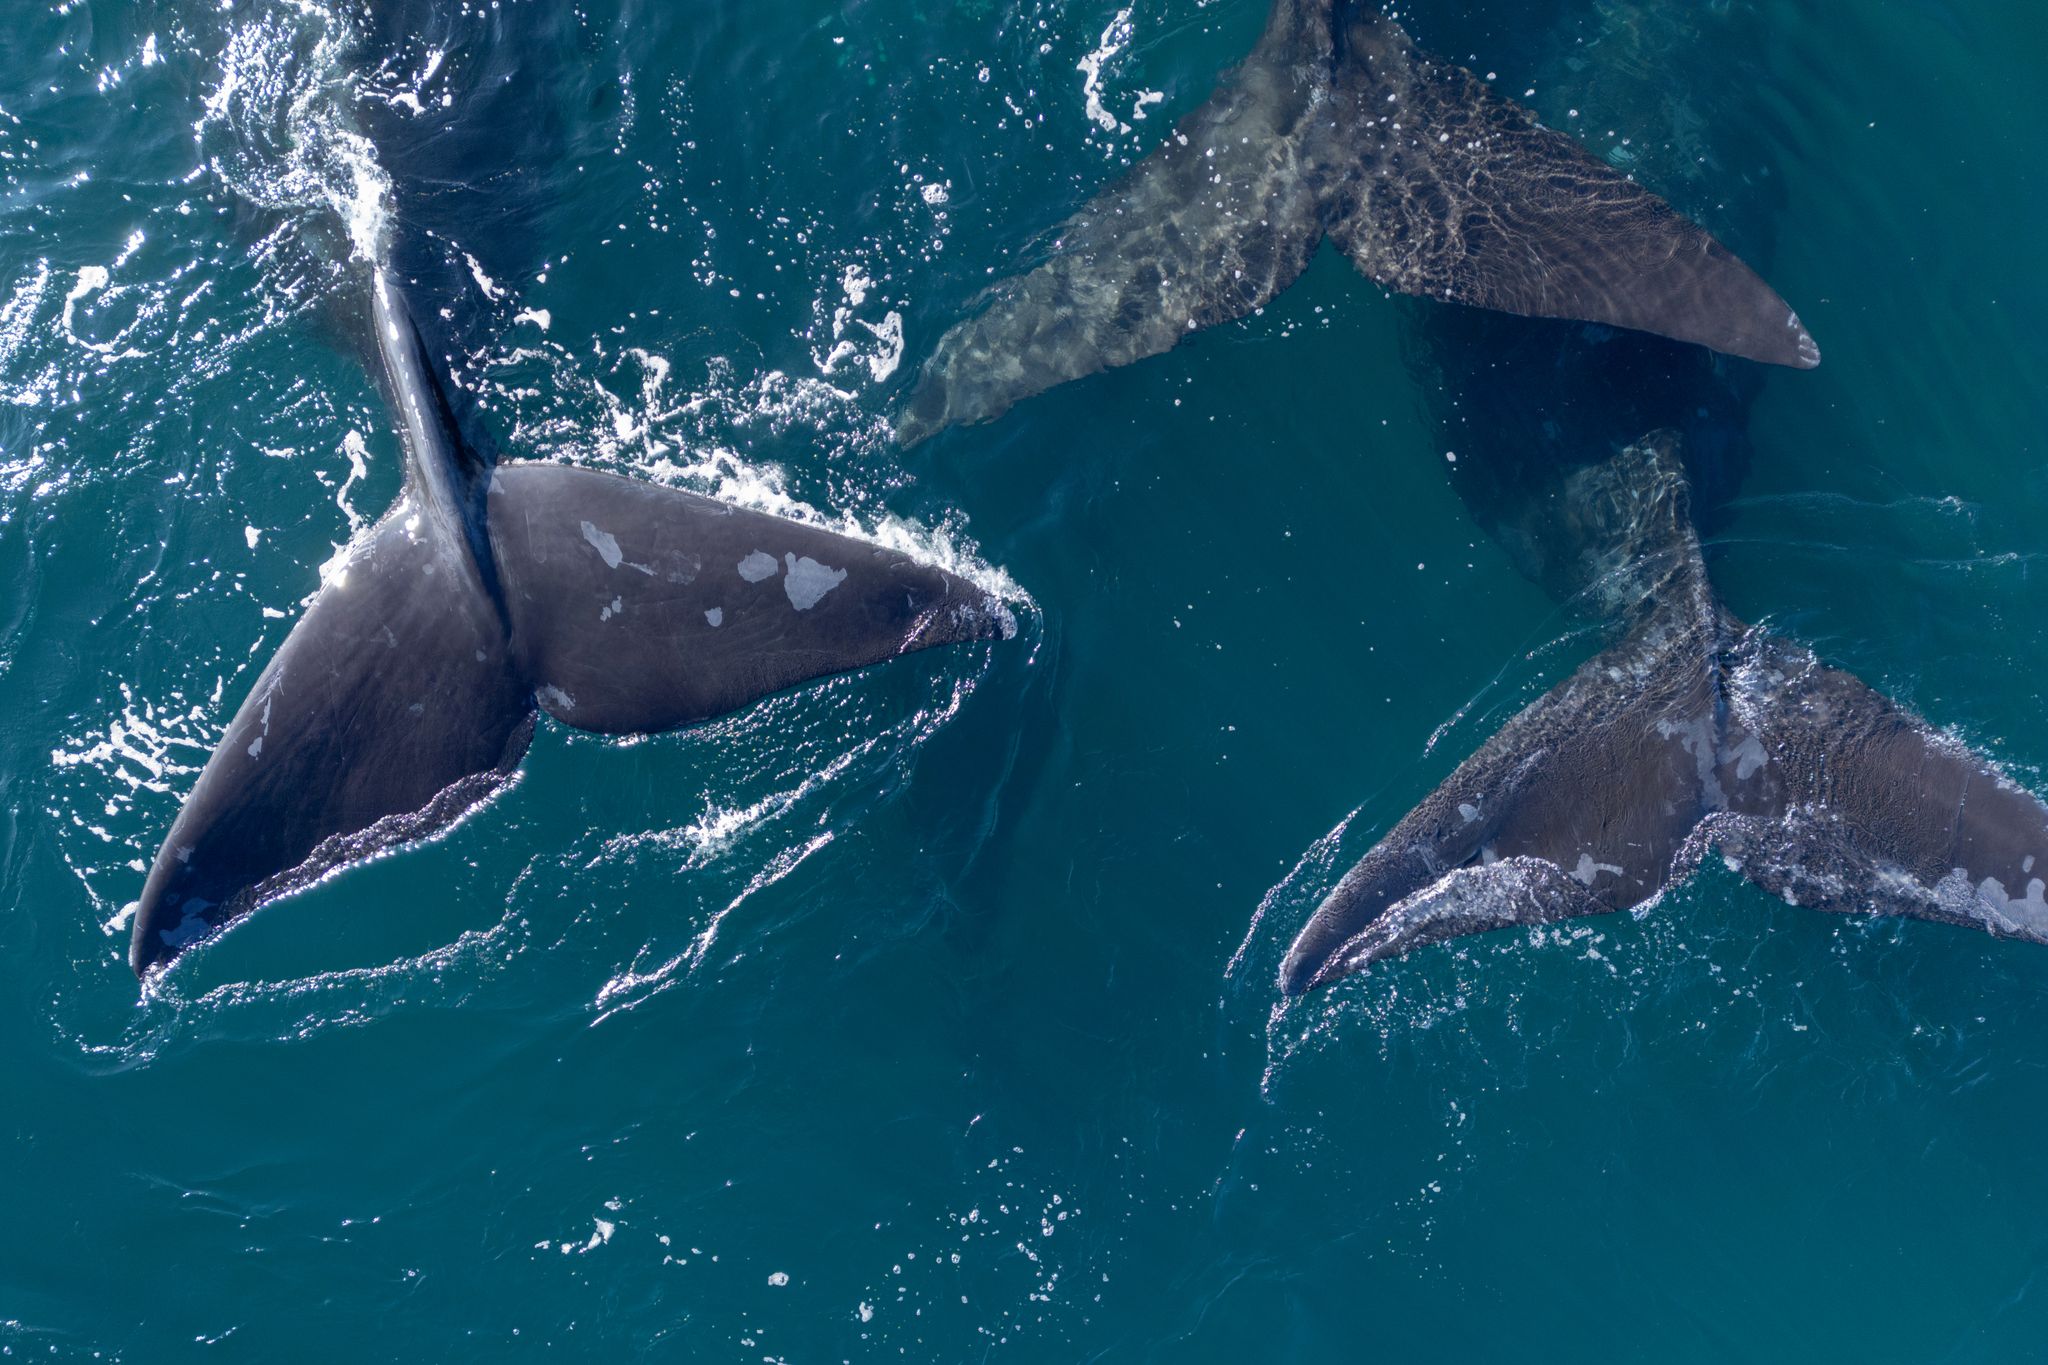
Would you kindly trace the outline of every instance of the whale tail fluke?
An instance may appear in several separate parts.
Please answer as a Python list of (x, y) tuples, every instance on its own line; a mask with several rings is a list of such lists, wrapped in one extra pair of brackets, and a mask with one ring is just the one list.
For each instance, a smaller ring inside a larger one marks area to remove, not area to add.
[(2048, 943), (2048, 807), (1965, 746), (1798, 646), (1736, 621), (1713, 597), (1686, 510), (1676, 437), (1662, 433), (1575, 477), (1570, 504), (1614, 531), (1619, 554), (1588, 579), (1592, 600), (1629, 622), (1626, 636), (1513, 718), (1366, 854), (1319, 906), (1284, 958), (1279, 985), (1294, 995), (1447, 938), (1642, 906), (1691, 874), (1709, 853), (1789, 904), (1844, 913), (1908, 915)]
[(384, 850), (434, 836), (508, 781), (527, 748), (537, 706), (569, 726), (604, 733), (657, 733), (728, 713), (782, 689), (933, 646), (1014, 633), (1008, 608), (966, 580), (852, 537), (619, 476), (543, 464), (504, 464), (491, 473), (489, 533), (504, 597), (486, 592), (463, 545), (409, 495), (344, 555), (238, 710), (174, 822), (136, 908), (129, 958), (138, 975), (247, 911)]
[(1248, 316), (1299, 278), (1324, 236), (1317, 173), (1302, 161), (1313, 149), (1314, 78), (1305, 66), (1327, 42), (1328, 20), (1305, 7), (1282, 0), (1252, 54), (1153, 152), (1059, 227), (1052, 256), (1038, 268), (994, 286), (982, 310), (943, 335), (897, 425), (898, 440), (909, 446), (946, 427), (990, 421), (1024, 399), (1062, 383), (1163, 353), (1197, 330)]
[(526, 750), (538, 708), (574, 727), (605, 733), (657, 733), (734, 711), (776, 691), (936, 645), (1014, 634), (1014, 619), (1000, 600), (965, 579), (857, 538), (633, 479), (550, 464), (489, 464), (461, 443), (443, 385), (389, 280), (380, 280), (377, 323), (386, 379), (405, 442), (409, 475), (398, 503), (341, 555), (236, 714), (174, 821), (135, 910), (129, 960), (139, 975), (259, 904), (303, 887), (339, 867), (441, 831), (507, 782)]
[(1529, 109), (1496, 94), (1471, 72), (1419, 51), (1398, 24), (1363, 5), (1339, 29), (1332, 160), (1336, 170), (1324, 197), (1330, 239), (1369, 277), (1390, 290), (1526, 316), (1595, 322), (1662, 335), (1747, 359), (1796, 368), (1816, 367), (1820, 351), (1785, 301), (1717, 239), (1566, 134), (1543, 126)]
[(1765, 362), (1809, 368), (1820, 353), (1783, 299), (1710, 235), (1567, 136), (1542, 127), (1529, 111), (1494, 94), (1471, 73), (1421, 54), (1395, 22), (1351, 0), (1277, 0), (1258, 47), (1157, 149), (1060, 227), (1049, 260), (993, 288), (980, 311), (942, 336), (896, 424), (899, 440), (911, 445), (950, 425), (990, 421), (1021, 400), (1064, 382), (1165, 352), (1194, 331), (1247, 316), (1295, 281), (1326, 236), (1385, 288), (1520, 314), (1583, 320), (1654, 332)]

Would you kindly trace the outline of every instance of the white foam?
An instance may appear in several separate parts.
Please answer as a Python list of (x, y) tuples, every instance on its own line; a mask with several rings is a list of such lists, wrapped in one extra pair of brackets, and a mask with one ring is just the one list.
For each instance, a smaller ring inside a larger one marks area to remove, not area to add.
[(486, 273), (477, 258), (472, 253), (464, 252), (464, 259), (473, 278), (487, 299), (495, 302), (504, 298), (505, 292), (490, 275)]
[(308, 0), (297, 0), (232, 27), (215, 86), (203, 96), (201, 117), (195, 126), (210, 168), (235, 193), (259, 207), (274, 210), (313, 209), (333, 213), (345, 229), (355, 258), (381, 262), (387, 255), (390, 185), (368, 140), (347, 122), (356, 76), (349, 58), (358, 38), (344, 14)]
[(89, 349), (104, 352), (112, 351), (111, 345), (93, 342), (79, 337), (75, 329), (75, 310), (78, 303), (96, 292), (106, 288), (110, 280), (110, 272), (105, 266), (89, 265), (77, 270), (74, 284), (63, 301), (62, 325), (65, 332), (74, 342)]
[(869, 329), (881, 344), (877, 352), (866, 361), (874, 382), (880, 383), (888, 379), (900, 366), (905, 347), (903, 320), (900, 313), (893, 310), (885, 315), (882, 323)]
[(1127, 7), (1120, 10), (1102, 32), (1095, 49), (1083, 57), (1076, 68), (1084, 75), (1083, 93), (1086, 113), (1090, 120), (1106, 132), (1129, 132), (1129, 125), (1122, 123), (1103, 106), (1101, 80), (1103, 65), (1127, 46), (1133, 36), (1132, 9)]
[(352, 533), (360, 532), (367, 523), (367, 519), (355, 508), (349, 495), (352, 486), (367, 475), (367, 444), (362, 431), (351, 429), (342, 437), (341, 450), (349, 459), (350, 470), (336, 494), (336, 503), (346, 518)]
[(872, 280), (858, 263), (849, 265), (842, 271), (841, 286), (850, 307), (857, 308), (865, 303), (868, 292), (872, 286)]
[(46, 294), (51, 272), (48, 260), (38, 260), (31, 274), (18, 283), (5, 304), (0, 306), (0, 376), (4, 376), (12, 369), (12, 363), (31, 331), (36, 314)]

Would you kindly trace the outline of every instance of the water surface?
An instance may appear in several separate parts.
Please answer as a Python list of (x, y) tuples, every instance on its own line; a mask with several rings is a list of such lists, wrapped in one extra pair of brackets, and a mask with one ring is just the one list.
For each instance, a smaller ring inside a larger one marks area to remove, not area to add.
[[(2048, 1178), (2032, 1138), (2048, 1118), (2048, 951), (1937, 927), (1794, 912), (1718, 869), (1642, 916), (1433, 947), (1277, 1014), (1273, 975), (1289, 938), (1343, 867), (1515, 710), (1594, 647), (1473, 523), (1439, 439), (1443, 401), (1409, 366), (1418, 302), (1386, 299), (1328, 252), (1265, 314), (904, 454), (886, 438), (889, 409), (942, 329), (1202, 96), (1259, 31), (1262, 0), (931, 0), (320, 5), (20, 1), (0, 37), (0, 562), (14, 588), (0, 604), (0, 1143), (0, 1351), (46, 1359), (1492, 1359), (2011, 1361), (2039, 1352)], [(2038, 17), (2024, 4), (1461, 0), (1403, 11), (1420, 40), (1487, 72), (1762, 262), (1825, 349), (1819, 372), (1766, 375), (1748, 417), (1749, 469), (1715, 511), (1709, 563), (1733, 609), (1795, 635), (2043, 786), (2046, 283), (2028, 226), (2043, 210)], [(359, 242), (382, 240), (414, 275), (500, 448), (631, 472), (900, 539), (1012, 587), (1022, 635), (818, 684), (692, 733), (623, 744), (544, 726), (518, 787), (450, 835), (265, 910), (136, 1001), (122, 915), (203, 756), (339, 546), (397, 492), (398, 446), (362, 364)]]

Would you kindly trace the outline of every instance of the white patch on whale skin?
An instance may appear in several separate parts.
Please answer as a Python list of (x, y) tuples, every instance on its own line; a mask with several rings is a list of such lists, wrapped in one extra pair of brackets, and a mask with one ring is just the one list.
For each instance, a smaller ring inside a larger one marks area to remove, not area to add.
[(601, 610), (599, 621), (607, 621), (615, 615), (623, 614), (622, 598), (615, 596), (610, 603)]
[(737, 563), (737, 571), (742, 579), (749, 583), (758, 583), (778, 572), (778, 564), (773, 556), (757, 549)]
[(1478, 806), (1468, 803), (1459, 803), (1457, 809), (1464, 823), (1469, 824), (1477, 820), (1480, 813)]
[(833, 569), (807, 557), (799, 559), (794, 553), (785, 555), (786, 563), (785, 590), (793, 607), (800, 611), (808, 610), (846, 579), (846, 569)]
[(722, 608), (715, 607), (705, 611), (704, 615), (707, 622), (711, 627), (715, 628), (722, 625), (723, 613)]
[(182, 949), (204, 937), (211, 927), (204, 918), (204, 911), (215, 903), (197, 896), (185, 902), (179, 923), (171, 928), (159, 931), (159, 936), (166, 945), (175, 949)]
[(536, 689), (535, 696), (549, 711), (574, 711), (576, 701), (567, 693), (554, 685), (546, 685)]
[(2008, 893), (2004, 884), (1996, 878), (1986, 877), (1976, 886), (1976, 898), (1990, 911), (1995, 922), (2031, 930), (2036, 937), (2048, 931), (2048, 883), (2039, 878), (2029, 879), (2024, 897), (2013, 897)]
[(1768, 755), (1758, 736), (1749, 733), (1729, 755), (1736, 763), (1735, 777), (1737, 781), (1746, 781), (1767, 764)]
[(1623, 874), (1623, 868), (1597, 862), (1590, 853), (1582, 852), (1576, 867), (1570, 874), (1575, 880), (1590, 888), (1600, 873), (1607, 873), (1619, 876)]
[(1693, 758), (1701, 790), (1710, 809), (1719, 810), (1727, 808), (1727, 798), (1716, 771), (1717, 747), (1712, 717), (1702, 714), (1683, 722), (1661, 717), (1656, 726), (1659, 737), (1675, 741)]
[(622, 552), (615, 537), (609, 533), (601, 530), (589, 521), (582, 521), (581, 528), (584, 539), (595, 548), (609, 568), (619, 568), (623, 559)]
[(1974, 882), (1968, 870), (1957, 866), (1931, 887), (1896, 869), (1885, 869), (1889, 880), (1904, 887), (1914, 902), (1931, 903), (1948, 913), (1976, 921), (1994, 933), (2023, 938), (2036, 943), (2048, 943), (2048, 885), (2039, 878), (2030, 878), (2023, 897), (2014, 898), (1999, 879), (1990, 876)]

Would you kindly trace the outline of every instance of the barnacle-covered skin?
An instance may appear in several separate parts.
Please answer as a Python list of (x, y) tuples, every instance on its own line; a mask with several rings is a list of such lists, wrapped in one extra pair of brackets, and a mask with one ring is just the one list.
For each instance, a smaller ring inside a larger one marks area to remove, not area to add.
[(1327, 235), (1372, 279), (1390, 289), (1527, 315), (1579, 319), (1650, 331), (1770, 363), (1811, 368), (1820, 353), (1784, 300), (1706, 232), (1463, 69), (1420, 53), (1397, 24), (1356, 0), (1278, 0), (1257, 48), (1156, 151), (1066, 221), (1043, 265), (994, 287), (980, 311), (942, 336), (897, 424), (898, 439), (913, 444), (950, 425), (987, 421), (1054, 385), (1165, 352), (1194, 331), (1250, 315), (1296, 279)]
[(1419, 947), (1462, 935), (1637, 907), (1693, 873), (1709, 852), (1789, 904), (1840, 912), (1908, 915), (2048, 944), (2048, 807), (1965, 746), (1802, 647), (1740, 622), (1715, 600), (1700, 555), (1677, 438), (1669, 432), (1648, 437), (1612, 460), (1576, 471), (1566, 483), (1570, 523), (1558, 539), (1583, 545), (1584, 604), (1625, 624), (1626, 636), (1517, 715), (1390, 831), (1328, 895), (1291, 947), (1279, 976), (1283, 990), (1295, 995)]

